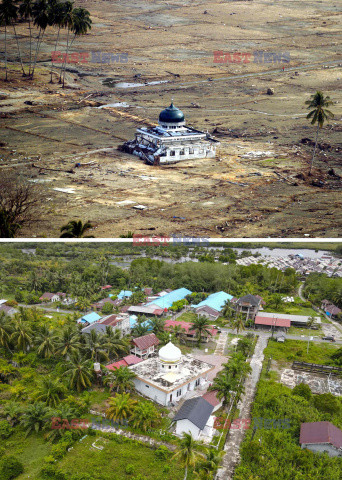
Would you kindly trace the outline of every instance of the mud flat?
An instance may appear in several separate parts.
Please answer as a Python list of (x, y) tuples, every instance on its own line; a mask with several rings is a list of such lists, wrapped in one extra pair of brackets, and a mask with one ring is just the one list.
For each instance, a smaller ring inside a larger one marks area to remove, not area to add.
[[(340, 34), (341, 13), (331, 1), (283, 2), (279, 4), (257, 1), (207, 3), (142, 1), (137, 4), (89, 0), (76, 3), (89, 9), (93, 18), (93, 27), (90, 33), (74, 44), (74, 52), (128, 53), (128, 63), (83, 63), (68, 65), (67, 88), (63, 89), (57, 82), (57, 68), (52, 85), (48, 83), (51, 52), (54, 48), (55, 32), (51, 29), (46, 32), (36, 80), (31, 82), (22, 78), (18, 69), (15, 42), (9, 45), (10, 83), (0, 82), (0, 168), (24, 169), (31, 180), (39, 182), (49, 192), (43, 224), (36, 230), (20, 232), (22, 236), (59, 236), (59, 227), (72, 218), (89, 219), (96, 227), (93, 233), (96, 237), (115, 237), (130, 230), (137, 234), (184, 235), (231, 237), (300, 237), (304, 235), (336, 237), (341, 235), (341, 151), (341, 92), (342, 64)], [(188, 161), (164, 167), (152, 167), (116, 149), (120, 144), (133, 137), (137, 126), (156, 123), (160, 111), (172, 99), (184, 113), (187, 122), (195, 127), (213, 133), (221, 143), (215, 159)], [(320, 132), (320, 144), (313, 176), (307, 177), (315, 129), (307, 122), (304, 101), (320, 89), (337, 103), (331, 107), (336, 117)], [(214, 63), (215, 51), (249, 53), (249, 63)], [(289, 55), (289, 63), (254, 63), (255, 51)], [(28, 31), (25, 25), (18, 26), (22, 46)], [(64, 35), (59, 49), (63, 51), (65, 40)], [(266, 94), (268, 88), (275, 90), (273, 95)], [(146, 206), (144, 210), (135, 209), (137, 205)]]

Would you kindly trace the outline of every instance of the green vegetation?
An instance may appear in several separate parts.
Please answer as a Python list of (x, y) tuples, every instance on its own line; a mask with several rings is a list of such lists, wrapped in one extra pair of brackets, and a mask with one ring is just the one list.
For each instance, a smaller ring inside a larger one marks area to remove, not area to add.
[[(258, 420), (263, 419), (263, 428), (251, 429), (247, 432), (246, 437), (241, 447), (241, 462), (235, 471), (234, 480), (312, 480), (341, 479), (342, 458), (331, 458), (326, 454), (319, 455), (306, 450), (302, 450), (299, 444), (300, 423), (305, 422), (330, 421), (338, 427), (342, 428), (342, 399), (329, 394), (311, 395), (306, 387), (297, 387), (293, 390), (269, 380), (260, 380), (252, 412), (252, 425), (258, 425)], [(273, 421), (289, 419), (289, 424), (282, 429), (274, 425), (266, 429), (265, 418), (270, 426)]]
[(322, 300), (326, 299), (330, 301), (342, 309), (342, 278), (338, 277), (329, 277), (325, 274), (311, 273), (306, 280), (304, 288), (304, 295), (311, 301), (316, 304), (320, 306)]

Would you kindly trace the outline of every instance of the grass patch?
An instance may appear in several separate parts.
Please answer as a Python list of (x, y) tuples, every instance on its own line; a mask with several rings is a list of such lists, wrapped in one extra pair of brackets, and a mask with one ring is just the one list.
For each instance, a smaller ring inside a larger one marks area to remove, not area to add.
[[(277, 313), (289, 314), (294, 315), (299, 315), (310, 316), (321, 317), (321, 315), (311, 308), (309, 307), (304, 307), (299, 305), (293, 304), (284, 304), (278, 308), (277, 309)], [(275, 309), (270, 307), (266, 307), (262, 310), (265, 312), (274, 312)], [(262, 311), (258, 314), (262, 315)]]
[(309, 351), (307, 354), (307, 341), (293, 340), (287, 340), (283, 343), (270, 340), (267, 347), (264, 351), (265, 359), (271, 357), (281, 366), (285, 366), (287, 363), (295, 361), (301, 361), (309, 363), (313, 363), (329, 365), (334, 364), (330, 356), (337, 350), (338, 346), (334, 346), (330, 344), (321, 343), (317, 344), (311, 341), (309, 347)]
[(179, 316), (176, 320), (176, 321), (180, 321), (191, 322), (191, 323), (195, 321), (197, 317), (197, 315), (193, 312), (188, 311)]
[(288, 334), (297, 335), (311, 336), (315, 336), (322, 337), (323, 335), (323, 333), (320, 328), (318, 330), (306, 328), (294, 327), (290, 327), (288, 331)]
[[(178, 462), (172, 462), (169, 460), (162, 460), (157, 458), (153, 449), (138, 442), (133, 441), (122, 443), (109, 439), (108, 442), (102, 442), (103, 450), (97, 450), (91, 446), (96, 441), (96, 437), (88, 437), (81, 442), (77, 442), (72, 450), (59, 463), (59, 467), (70, 476), (79, 472), (87, 472), (91, 473), (93, 480), (125, 480), (136, 476), (148, 480), (181, 480), (185, 474)], [(126, 468), (130, 465), (129, 469)]]

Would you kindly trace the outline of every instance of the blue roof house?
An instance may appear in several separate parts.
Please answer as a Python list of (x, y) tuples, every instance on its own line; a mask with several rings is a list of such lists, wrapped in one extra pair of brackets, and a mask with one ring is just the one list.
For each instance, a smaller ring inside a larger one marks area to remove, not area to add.
[(79, 319), (78, 320), (77, 322), (80, 323), (87, 323), (91, 324), (97, 321), (102, 318), (102, 317), (95, 312), (91, 312), (91, 313), (85, 315)]
[(219, 291), (221, 292), (217, 292), (210, 295), (204, 300), (197, 305), (193, 305), (193, 308), (197, 308), (205, 306), (207, 306), (217, 311), (221, 311), (226, 301), (228, 300), (230, 301), (233, 297), (232, 295), (225, 293), (227, 292)]
[(156, 305), (161, 308), (166, 309), (164, 308), (169, 309), (172, 305), (173, 303), (177, 301), (182, 300), (188, 295), (192, 293), (191, 291), (185, 288), (179, 288), (165, 295), (146, 304), (147, 305)]
[(127, 298), (125, 297), (129, 297), (131, 296), (133, 292), (131, 291), (121, 290), (123, 291), (119, 291), (121, 292), (119, 293), (117, 298), (120, 299)]

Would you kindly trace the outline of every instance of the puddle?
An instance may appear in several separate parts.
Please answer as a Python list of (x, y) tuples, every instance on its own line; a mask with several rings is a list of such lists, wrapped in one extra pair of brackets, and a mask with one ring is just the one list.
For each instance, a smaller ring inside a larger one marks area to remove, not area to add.
[(116, 102), (118, 103), (113, 103), (104, 105), (97, 107), (96, 108), (100, 109), (108, 107), (118, 107), (127, 108), (132, 106), (125, 102)]
[(169, 82), (168, 80), (164, 80), (154, 81), (142, 83), (136, 83), (122, 82), (116, 83), (116, 80), (112, 78), (105, 78), (107, 79), (103, 80), (102, 84), (109, 87), (121, 88), (125, 89), (132, 88), (137, 88), (152, 85), (156, 85)]

